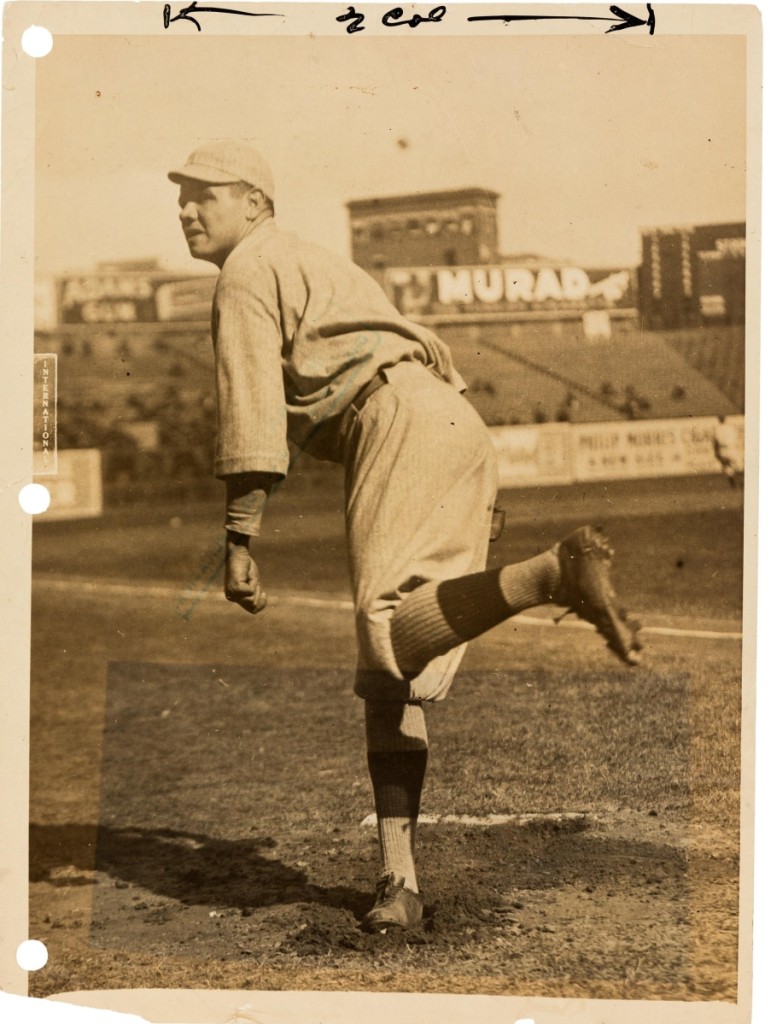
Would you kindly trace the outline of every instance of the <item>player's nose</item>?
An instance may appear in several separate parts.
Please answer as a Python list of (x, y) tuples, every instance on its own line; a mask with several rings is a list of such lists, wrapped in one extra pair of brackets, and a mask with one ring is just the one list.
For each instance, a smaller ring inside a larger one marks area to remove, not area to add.
[(181, 206), (179, 212), (179, 219), (183, 226), (193, 222), (197, 216), (197, 210), (193, 201), (189, 201)]

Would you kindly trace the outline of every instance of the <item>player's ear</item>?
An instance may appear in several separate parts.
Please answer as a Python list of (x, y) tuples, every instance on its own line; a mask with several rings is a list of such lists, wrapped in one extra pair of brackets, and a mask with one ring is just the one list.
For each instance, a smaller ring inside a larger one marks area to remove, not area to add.
[(265, 209), (266, 203), (264, 193), (259, 189), (254, 188), (249, 192), (247, 198), (248, 202), (247, 215), (247, 219), (253, 220)]

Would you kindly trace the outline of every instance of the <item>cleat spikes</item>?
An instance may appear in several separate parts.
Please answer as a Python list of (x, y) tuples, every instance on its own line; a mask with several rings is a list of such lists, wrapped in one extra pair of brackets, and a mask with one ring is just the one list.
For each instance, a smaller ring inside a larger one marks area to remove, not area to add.
[(561, 571), (561, 580), (554, 597), (555, 603), (560, 604), (595, 626), (612, 652), (624, 662), (631, 665), (639, 664), (638, 653), (642, 648), (638, 635), (641, 627), (637, 620), (629, 619), (626, 610), (620, 606), (610, 579), (610, 567), (613, 551), (606, 537), (595, 528), (585, 526), (575, 531), (559, 544), (556, 549)]

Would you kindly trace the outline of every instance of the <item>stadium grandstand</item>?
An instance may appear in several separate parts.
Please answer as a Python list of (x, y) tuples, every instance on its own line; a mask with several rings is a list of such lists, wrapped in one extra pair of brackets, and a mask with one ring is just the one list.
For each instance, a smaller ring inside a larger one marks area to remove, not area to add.
[[(497, 194), (476, 188), (413, 196), (380, 197), (348, 203), (353, 258), (379, 280), (397, 307), (407, 316), (432, 327), (450, 346), (471, 400), (489, 426), (497, 428), (550, 423), (586, 424), (742, 415), (744, 407), (744, 224), (648, 229), (641, 231), (641, 264), (637, 267), (584, 267), (533, 255), (505, 256), (497, 252)], [(58, 403), (57, 444), (59, 449), (99, 449), (106, 501), (159, 492), (185, 496), (209, 495), (215, 418), (209, 312), (215, 278), (210, 275), (170, 274), (151, 260), (100, 264), (91, 273), (67, 275), (54, 282), (39, 282), (35, 352), (56, 355)]]

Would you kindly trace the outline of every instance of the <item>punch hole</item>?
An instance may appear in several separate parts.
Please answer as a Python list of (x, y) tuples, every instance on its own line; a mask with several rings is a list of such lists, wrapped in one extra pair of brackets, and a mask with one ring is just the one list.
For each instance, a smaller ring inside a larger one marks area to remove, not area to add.
[(534, 1018), (521, 1018), (514, 1021), (514, 1024), (535, 1024)]
[(25, 30), (22, 35), (21, 43), (23, 51), (29, 56), (36, 58), (40, 58), (45, 56), (50, 53), (53, 46), (53, 37), (50, 31), (44, 27), (40, 26), (32, 25)]
[(20, 968), (27, 971), (35, 971), (44, 967), (48, 959), (48, 951), (46, 946), (42, 941), (32, 939), (23, 941), (18, 947), (16, 953), (16, 959)]
[(48, 490), (44, 485), (37, 483), (31, 483), (24, 486), (19, 493), (18, 499), (21, 507), (24, 511), (31, 515), (35, 515), (45, 512), (48, 508), (50, 504), (50, 494)]

